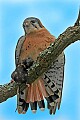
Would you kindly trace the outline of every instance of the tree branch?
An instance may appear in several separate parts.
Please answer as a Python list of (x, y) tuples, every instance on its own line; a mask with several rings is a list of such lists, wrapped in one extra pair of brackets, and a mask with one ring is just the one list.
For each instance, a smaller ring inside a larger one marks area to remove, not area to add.
[[(78, 24), (75, 23), (75, 25), (66, 29), (55, 41), (55, 42), (50, 45), (50, 47), (49, 47), (40, 54), (37, 59), (34, 63), (28, 70), (27, 83), (31, 84), (33, 82), (47, 70), (50, 66), (53, 61), (55, 61), (56, 58), (61, 54), (63, 50), (71, 44), (78, 40), (80, 40), (80, 17), (78, 16), (77, 22)], [(11, 83), (9, 83), (4, 85), (0, 85), (0, 103), (15, 95), (16, 95), (17, 89), (19, 84), (15, 82)], [(20, 84), (21, 91), (22, 90), (27, 86), (24, 84)]]

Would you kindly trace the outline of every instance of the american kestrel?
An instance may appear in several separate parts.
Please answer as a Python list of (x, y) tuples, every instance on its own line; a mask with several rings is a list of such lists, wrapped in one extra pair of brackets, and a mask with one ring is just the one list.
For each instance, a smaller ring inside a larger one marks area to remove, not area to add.
[[(23, 113), (23, 114), (27, 112), (30, 103), (30, 106), (33, 113), (35, 113), (37, 109), (37, 104), (42, 111), (43, 111), (45, 107), (45, 104), (44, 99), (48, 100), (47, 101), (47, 107), (50, 111), (50, 114), (54, 114), (56, 110), (57, 107), (60, 108), (60, 106), (62, 95), (63, 84), (64, 74), (64, 70), (65, 58), (64, 53), (61, 53), (57, 59), (51, 64), (51, 66), (48, 71), (47, 71), (41, 76), (31, 84), (22, 91), (18, 93), (17, 98), (17, 106), (18, 112), (19, 114)], [(24, 29), (25, 35), (19, 38), (16, 48), (15, 55), (15, 59), (16, 67), (20, 64), (26, 59), (28, 60), (31, 59), (33, 60), (31, 61), (35, 61), (37, 58), (40, 52), (41, 52), (47, 48), (51, 43), (55, 41), (55, 37), (49, 33), (49, 31), (43, 26), (41, 22), (38, 18), (30, 17), (26, 19), (25, 19), (23, 23), (23, 27)]]

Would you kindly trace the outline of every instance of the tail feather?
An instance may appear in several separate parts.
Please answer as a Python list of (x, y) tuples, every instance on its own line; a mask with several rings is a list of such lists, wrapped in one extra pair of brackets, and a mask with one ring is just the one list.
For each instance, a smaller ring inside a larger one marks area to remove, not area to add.
[(25, 100), (26, 100), (27, 91), (27, 87), (25, 90), (21, 91), (20, 92), (20, 88), (18, 86), (17, 95), (17, 105), (18, 113), (21, 114), (21, 113), (24, 114), (27, 110), (29, 106), (28, 102), (27, 104)]
[(37, 107), (37, 101), (35, 101), (35, 93), (34, 89), (35, 91), (34, 87), (34, 83), (31, 84), (30, 99), (30, 103), (31, 109), (33, 113), (36, 113)]
[[(41, 79), (39, 80), (38, 81), (31, 84), (28, 88), (28, 90), (25, 89), (24, 91), (20, 92), (19, 93), (19, 98), (18, 96), (19, 101), (18, 108), (18, 112), (24, 114), (27, 112), (29, 105), (30, 104), (31, 109), (33, 113), (35, 113), (37, 109), (37, 102), (39, 107), (42, 111), (45, 109), (44, 97), (47, 101), (48, 106), (47, 104), (47, 106), (50, 111), (50, 114), (54, 114), (56, 110), (57, 99), (59, 98), (58, 94), (59, 92), (58, 88), (57, 90), (54, 84), (54, 89), (51, 88), (50, 87), (51, 85), (52, 83), (49, 84), (49, 86), (48, 85), (48, 83), (47, 83)], [(27, 93), (27, 98), (26, 96)], [(54, 90), (54, 93), (53, 91)]]
[[(42, 84), (40, 80), (37, 84), (37, 89), (38, 87), (37, 91), (38, 90), (37, 96), (39, 94), (40, 95), (40, 99), (38, 99), (38, 105), (42, 112), (44, 110), (45, 106), (43, 95), (43, 93), (46, 94), (45, 93), (45, 92), (44, 89), (41, 88)], [(42, 89), (44, 91), (44, 92), (43, 91), (42, 93)]]
[(38, 105), (41, 110), (43, 111), (45, 109), (45, 105), (44, 100), (40, 100), (42, 101), (38, 101)]
[(30, 102), (31, 109), (33, 113), (35, 113), (37, 109), (37, 101), (33, 102)]
[(45, 85), (46, 83), (46, 88), (48, 85), (49, 89), (50, 87), (53, 92), (57, 90), (57, 88), (54, 82), (49, 79), (47, 75), (44, 74), (44, 79), (43, 77), (44, 83)]
[(57, 95), (59, 91), (58, 89), (55, 89), (54, 93), (51, 88), (47, 85), (45, 81), (44, 81), (46, 92), (47, 92), (49, 97), (46, 97), (46, 99), (51, 106), (53, 106), (55, 101), (58, 101), (56, 100), (60, 97)]
[(46, 91), (49, 95), (53, 95), (54, 93), (53, 92), (48, 85), (44, 82), (45, 87)]
[(45, 97), (45, 98), (50, 105), (53, 106), (54, 104), (54, 100), (53, 102), (52, 96), (48, 96), (50, 97)]
[(47, 101), (47, 108), (50, 109), (50, 105)]
[(31, 90), (29, 94), (30, 94), (30, 102), (34, 102), (34, 90), (33, 86), (34, 84), (32, 82), (31, 86)]
[(55, 103), (54, 106), (50, 106), (50, 114), (55, 114), (57, 105), (57, 103)]
[[(55, 87), (55, 83), (54, 86), (53, 90), (51, 87), (50, 87), (52, 83), (52, 81), (47, 81), (51, 84), (48, 85), (46, 81), (44, 81), (46, 92), (48, 93), (48, 97), (46, 97), (47, 103), (47, 107), (50, 111), (48, 112), (51, 114), (55, 114), (57, 106), (57, 104), (59, 100), (59, 95), (58, 95), (60, 91)], [(54, 89), (54, 93), (53, 91)]]
[(29, 86), (28, 89), (28, 93), (26, 98), (26, 102), (29, 103), (30, 101), (30, 96), (31, 90), (31, 86)]
[(18, 86), (17, 93), (17, 105), (18, 113), (21, 114), (23, 110), (23, 106), (24, 100), (20, 98), (23, 97), (21, 95), (20, 88)]
[(55, 103), (53, 110), (52, 108), (52, 113), (55, 114), (57, 106), (57, 103)]
[(39, 101), (43, 99), (43, 96), (40, 88), (38, 83), (35, 84), (36, 88), (36, 93), (37, 101)]
[[(42, 111), (45, 108), (44, 100), (43, 100), (43, 94), (42, 94), (42, 90), (41, 90), (42, 83), (41, 82), (33, 83), (30, 85), (30, 90), (28, 94), (28, 97), (30, 100), (27, 101), (30, 103), (31, 109), (33, 113), (35, 113), (37, 109), (37, 101), (39, 106), (39, 107)], [(30, 93), (30, 96), (29, 96)], [(30, 98), (29, 97), (30, 97)], [(30, 102), (29, 101), (30, 101)]]
[(55, 101), (53, 106), (51, 106), (47, 101), (47, 107), (49, 110), (50, 115), (53, 114), (55, 114), (57, 106), (57, 103)]
[(23, 106), (23, 109), (22, 114), (25, 114), (27, 111), (29, 107), (29, 103), (27, 103), (25, 102)]
[(54, 107), (50, 106), (50, 111), (49, 112), (51, 116), (52, 112), (52, 111)]
[(37, 91), (37, 85), (34, 83), (33, 82), (34, 86), (33, 84), (34, 90), (34, 101), (37, 101), (37, 93), (38, 89)]
[(39, 89), (44, 97), (47, 97), (48, 95), (45, 88), (44, 83), (44, 81), (43, 80), (39, 80), (38, 83)]
[(60, 108), (62, 96), (62, 92), (61, 91), (60, 98), (58, 104), (58, 111)]

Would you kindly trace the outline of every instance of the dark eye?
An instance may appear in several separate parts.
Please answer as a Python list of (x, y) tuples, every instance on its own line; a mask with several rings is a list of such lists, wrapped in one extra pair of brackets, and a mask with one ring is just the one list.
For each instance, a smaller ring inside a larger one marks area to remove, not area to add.
[(31, 20), (31, 23), (35, 23), (35, 20)]

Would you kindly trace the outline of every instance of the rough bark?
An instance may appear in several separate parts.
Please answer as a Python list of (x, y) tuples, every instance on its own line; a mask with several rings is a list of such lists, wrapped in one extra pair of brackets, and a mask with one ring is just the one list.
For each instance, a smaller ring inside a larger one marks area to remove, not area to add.
[[(47, 70), (50, 66), (53, 60), (54, 62), (56, 58), (61, 54), (63, 50), (71, 44), (78, 40), (80, 40), (80, 18), (79, 15), (77, 21), (74, 26), (68, 28), (61, 34), (59, 36), (55, 41), (55, 42), (50, 45), (50, 47), (49, 47), (41, 53), (38, 57), (36, 61), (30, 68), (29, 70), (28, 68), (28, 72), (27, 83), (31, 83), (30, 84), (33, 82)], [(13, 83), (9, 83), (4, 85), (0, 85), (0, 103), (3, 102), (9, 98), (14, 96), (15, 94), (16, 96), (18, 85), (18, 83), (14, 82)], [(26, 84), (21, 84), (20, 87), (22, 91), (26, 86), (24, 85)]]

